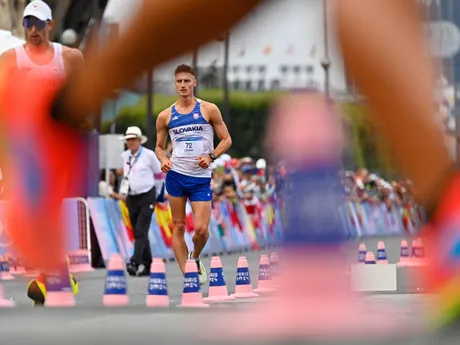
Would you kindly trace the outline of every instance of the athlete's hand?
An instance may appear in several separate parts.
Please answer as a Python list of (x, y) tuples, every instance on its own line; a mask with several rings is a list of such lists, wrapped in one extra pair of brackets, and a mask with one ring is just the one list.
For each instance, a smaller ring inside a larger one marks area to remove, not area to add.
[(210, 165), (212, 161), (209, 155), (205, 155), (207, 156), (200, 156), (195, 159), (199, 161), (198, 164), (201, 168), (205, 169), (209, 168)]
[(172, 167), (172, 162), (167, 158), (161, 161), (161, 169), (163, 173), (167, 173)]

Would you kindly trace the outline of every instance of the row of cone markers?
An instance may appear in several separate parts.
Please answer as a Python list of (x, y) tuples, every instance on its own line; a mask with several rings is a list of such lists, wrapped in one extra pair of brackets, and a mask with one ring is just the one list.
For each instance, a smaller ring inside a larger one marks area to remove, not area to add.
[[(236, 275), (235, 293), (229, 295), (225, 280), (221, 259), (217, 256), (212, 257), (209, 279), (209, 286), (208, 297), (203, 298), (200, 287), (197, 266), (195, 260), (188, 260), (186, 264), (186, 272), (184, 276), (184, 285), (180, 307), (190, 307), (194, 308), (209, 307), (209, 303), (227, 302), (238, 299), (259, 297), (259, 293), (268, 293), (277, 291), (279, 256), (273, 252), (270, 256), (262, 254), (260, 258), (257, 289), (253, 289), (247, 260), (245, 256), (239, 257)], [(109, 261), (103, 298), (103, 305), (116, 307), (129, 305), (129, 297), (127, 291), (127, 284), (124, 260), (119, 254), (114, 254)], [(147, 307), (168, 307), (170, 303), (168, 295), (168, 290), (166, 276), (166, 268), (163, 259), (155, 258), (151, 266), (146, 302)], [(54, 307), (70, 307), (75, 306), (75, 298), (70, 290), (52, 292), (48, 290), (45, 306)], [(5, 298), (2, 285), (0, 283), (0, 307), (14, 307), (14, 301)], [(0, 272), (0, 277), (5, 280), (9, 280), (10, 272)], [(0, 265), (0, 269), (5, 266)]]
[[(5, 254), (4, 256), (0, 255), (0, 280), (14, 280), (16, 275), (19, 275), (25, 277), (36, 278), (38, 275), (38, 271), (30, 268), (26, 268), (25, 265), (21, 264), (20, 260), (13, 260), (12, 254)], [(69, 270), (71, 273), (86, 272), (90, 272), (95, 270), (87, 262), (82, 264), (78, 263), (74, 264), (70, 264), (69, 260)], [(87, 256), (87, 251), (82, 250), (74, 252), (75, 256), (79, 255), (82, 257)]]
[[(427, 260), (425, 256), (425, 252), (423, 243), (421, 239), (414, 239), (412, 242), (412, 249), (410, 253), (408, 243), (406, 240), (402, 240), (400, 246), (400, 259), (397, 265), (400, 266), (423, 266), (427, 264)], [(367, 251), (366, 245), (362, 242), (359, 246), (358, 259), (358, 264), (388, 264), (387, 254), (386, 252), (385, 245), (383, 241), (379, 241), (377, 245), (377, 258), (372, 251)]]

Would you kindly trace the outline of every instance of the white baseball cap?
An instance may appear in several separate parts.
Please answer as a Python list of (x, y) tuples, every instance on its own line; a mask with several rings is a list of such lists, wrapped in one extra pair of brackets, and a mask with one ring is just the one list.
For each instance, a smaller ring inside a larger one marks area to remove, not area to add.
[(52, 20), (52, 11), (51, 9), (44, 1), (40, 0), (34, 0), (28, 4), (25, 8), (23, 14), (23, 18), (27, 17), (28, 16), (32, 16), (37, 18), (43, 21)]

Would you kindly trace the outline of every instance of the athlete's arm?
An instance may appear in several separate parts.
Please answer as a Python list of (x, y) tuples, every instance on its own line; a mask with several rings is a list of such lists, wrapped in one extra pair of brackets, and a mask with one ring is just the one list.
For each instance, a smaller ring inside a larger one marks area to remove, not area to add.
[[(129, 27), (118, 41), (110, 45), (97, 54), (89, 52), (86, 62), (86, 67), (84, 71), (73, 76), (58, 98), (52, 112), (56, 114), (65, 114), (64, 121), (74, 125), (79, 123), (83, 118), (99, 109), (105, 98), (109, 97), (114, 89), (120, 88), (138, 79), (142, 73), (174, 57), (190, 51), (213, 39), (218, 35), (228, 30), (245, 15), (264, 0), (229, 1), (225, 0), (150, 0), (143, 2), (143, 7), (132, 21), (133, 24)], [(191, 18), (206, 18), (206, 20), (198, 20), (191, 25), (187, 25), (187, 36), (184, 36), (184, 23), (190, 23)], [(66, 112), (60, 112), (60, 108), (65, 108)]]
[(435, 111), (433, 105), (433, 66), (423, 38), (421, 20), (418, 15), (420, 10), (415, 1), (385, 0), (364, 1), (360, 0), (338, 0), (337, 19), (338, 32), (346, 65), (355, 78), (359, 86), (370, 102), (376, 120), (402, 169), (417, 187), (417, 198), (425, 206), (430, 206), (431, 202), (437, 199), (445, 183), (454, 174), (444, 142), (442, 130), (436, 122)]
[(159, 160), (161, 164), (161, 171), (166, 173), (172, 168), (172, 164), (166, 154), (166, 141), (168, 133), (168, 129), (167, 126), (166, 121), (169, 115), (169, 109), (166, 109), (159, 114), (157, 118), (156, 126), (157, 130), (157, 139), (155, 151), (156, 155)]
[(222, 115), (219, 109), (215, 104), (209, 103), (205, 103), (205, 108), (209, 117), (210, 122), (213, 126), (220, 141), (218, 145), (212, 153), (217, 157), (218, 157), (224, 153), (230, 148), (232, 144), (232, 140), (226, 125), (223, 120)]

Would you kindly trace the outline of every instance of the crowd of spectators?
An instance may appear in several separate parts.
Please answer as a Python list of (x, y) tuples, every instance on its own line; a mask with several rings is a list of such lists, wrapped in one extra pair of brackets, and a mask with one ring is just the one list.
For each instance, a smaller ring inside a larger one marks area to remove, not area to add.
[(367, 169), (358, 169), (355, 171), (343, 171), (341, 174), (343, 190), (346, 200), (358, 203), (366, 202), (371, 203), (385, 203), (389, 211), (396, 206), (409, 206), (414, 205), (413, 188), (411, 181), (406, 179), (396, 181), (396, 179), (390, 182), (373, 173), (369, 173)]
[[(212, 164), (212, 177), (211, 186), (214, 197), (213, 202), (225, 200), (241, 200), (247, 205), (263, 203), (274, 199), (284, 187), (287, 171), (282, 163), (275, 166), (267, 166), (266, 161), (262, 159), (257, 160), (247, 157), (239, 159), (224, 154)], [(385, 203), (389, 211), (394, 206), (408, 206), (414, 204), (412, 183), (408, 179), (388, 181), (374, 173), (369, 173), (368, 169), (358, 169), (354, 171), (341, 171), (341, 177), (344, 197), (348, 201), (359, 203), (365, 202), (372, 203)], [(99, 196), (104, 197), (119, 199), (118, 189), (123, 173), (123, 169), (114, 169), (109, 172), (109, 183), (106, 182), (106, 174), (104, 170), (101, 171), (99, 187)], [(167, 198), (167, 191), (165, 197)]]
[[(267, 202), (274, 199), (279, 191), (283, 184), (283, 178), (286, 174), (286, 170), (281, 163), (277, 167), (267, 166), (266, 161), (262, 159), (257, 160), (247, 157), (241, 159), (233, 158), (225, 153), (212, 164), (212, 176), (211, 187), (214, 197), (213, 201), (216, 202), (223, 200), (240, 200), (249, 205)], [(123, 173), (123, 169), (114, 169), (109, 171), (108, 182), (106, 180), (106, 174), (105, 169), (101, 171), (99, 186), (99, 196), (119, 199), (118, 190)], [(167, 199), (167, 190), (164, 197)]]

